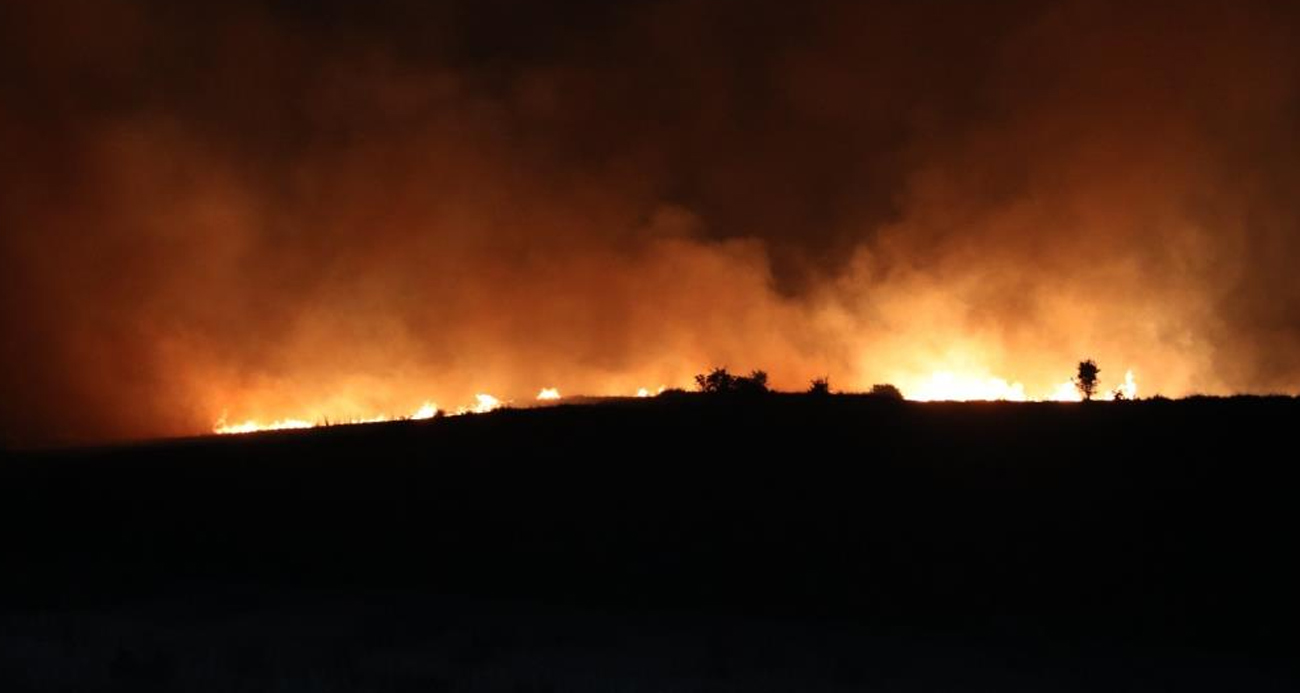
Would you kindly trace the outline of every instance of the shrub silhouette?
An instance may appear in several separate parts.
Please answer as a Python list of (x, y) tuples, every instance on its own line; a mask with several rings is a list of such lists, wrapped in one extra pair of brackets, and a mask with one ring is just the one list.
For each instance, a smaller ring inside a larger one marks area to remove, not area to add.
[(695, 379), (697, 386), (701, 392), (716, 394), (732, 392), (736, 386), (736, 377), (728, 372), (725, 367), (717, 367), (707, 374), (696, 374)]
[(826, 377), (814, 378), (810, 383), (808, 394), (823, 396), (830, 394), (829, 385), (829, 379)]
[(712, 394), (760, 394), (769, 392), (766, 372), (759, 370), (752, 371), (749, 376), (737, 376), (728, 372), (725, 367), (719, 367), (706, 374), (696, 374), (695, 379), (697, 386), (701, 392)]
[(900, 390), (895, 386), (891, 384), (874, 384), (869, 393), (872, 396), (889, 399), (898, 400), (903, 400), (904, 398)]
[(1077, 376), (1072, 380), (1085, 401), (1090, 401), (1096, 393), (1098, 382), (1098, 375), (1100, 371), (1096, 364), (1091, 358), (1078, 364)]
[(742, 394), (761, 394), (769, 392), (767, 384), (768, 377), (765, 371), (759, 370), (753, 370), (749, 376), (737, 378), (735, 382), (735, 392)]

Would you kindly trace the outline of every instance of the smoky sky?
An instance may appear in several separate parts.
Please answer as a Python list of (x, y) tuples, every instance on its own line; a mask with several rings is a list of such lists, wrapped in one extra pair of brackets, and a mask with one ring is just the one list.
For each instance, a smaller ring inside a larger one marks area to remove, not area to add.
[(690, 375), (712, 365), (768, 369), (777, 387), (801, 388), (818, 375), (847, 390), (914, 381), (937, 369), (976, 372), (1022, 382), (1034, 392), (1069, 378), (1078, 359), (1096, 357), (1106, 382), (1132, 367), (1145, 394), (1293, 392), (1300, 388), (1300, 227), (1300, 68), (1296, 10), (1289, 3), (1213, 2), (436, 2), (59, 0), (0, 8), (0, 440), (21, 444), (201, 433), (218, 417), (359, 416), (410, 411), (427, 398), (452, 406), (481, 391), (526, 400), (542, 386), (599, 395), (689, 384)]

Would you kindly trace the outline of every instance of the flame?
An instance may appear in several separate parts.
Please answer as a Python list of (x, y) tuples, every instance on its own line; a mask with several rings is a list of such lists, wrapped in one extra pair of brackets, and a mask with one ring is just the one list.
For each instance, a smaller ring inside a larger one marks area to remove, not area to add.
[(252, 432), (311, 428), (317, 425), (307, 421), (295, 419), (289, 419), (279, 420), (264, 424), (253, 420), (249, 420), (238, 423), (227, 423), (225, 414), (214, 425), (213, 431), (218, 434), (239, 434)]
[[(1095, 399), (1106, 401), (1111, 401), (1119, 399), (1130, 400), (1135, 399), (1138, 392), (1134, 374), (1132, 368), (1125, 371), (1125, 381), (1112, 389), (1100, 391)], [(1070, 402), (1082, 401), (1082, 395), (1073, 381), (1067, 381), (1057, 386), (1051, 396), (1047, 398), (1049, 401)]]
[[(997, 377), (984, 370), (975, 369), (967, 371), (936, 370), (913, 386), (905, 389), (908, 399), (916, 401), (1049, 401), (1076, 402), (1083, 399), (1073, 381), (1060, 383), (1042, 397), (1030, 397), (1022, 383)], [(450, 411), (441, 410), (434, 401), (425, 401), (408, 416), (394, 417), (383, 414), (371, 417), (332, 421), (323, 417), (316, 422), (301, 418), (284, 418), (265, 423), (252, 419), (230, 423), (225, 413), (215, 422), (212, 431), (217, 434), (234, 434), (310, 428), (334, 424), (352, 424), (385, 422), (399, 419), (424, 420), (443, 414), (450, 415), (483, 414), (500, 408), (505, 403), (490, 394), (478, 393), (472, 405), (462, 406)], [(1133, 369), (1125, 371), (1124, 381), (1113, 388), (1100, 390), (1098, 400), (1135, 399), (1138, 391)], [(540, 390), (535, 398), (541, 401), (553, 401), (563, 398), (558, 388), (548, 387)], [(656, 393), (642, 386), (634, 395), (639, 398), (648, 398)], [(660, 386), (656, 392), (662, 393), (666, 387)]]
[[(1082, 401), (1082, 396), (1072, 379), (1055, 386), (1045, 397), (1028, 397), (1024, 386), (1018, 382), (1009, 382), (1003, 379), (985, 374), (964, 373), (943, 370), (934, 372), (918, 386), (909, 390), (908, 399), (919, 401), (1042, 401), (1075, 402)], [(1125, 381), (1113, 389), (1102, 390), (1096, 398), (1101, 400), (1134, 399), (1137, 393), (1137, 386), (1133, 372), (1131, 368), (1125, 372)]]
[(1053, 391), (1047, 398), (1048, 401), (1065, 402), (1074, 402), (1081, 401), (1082, 397), (1075, 383), (1071, 379), (1057, 385)]
[(472, 408), (459, 408), (455, 414), (461, 415), (469, 413), (478, 414), (488, 413), (500, 407), (501, 401), (489, 394), (480, 393), (475, 395), (476, 403)]
[(1107, 396), (1106, 399), (1117, 399), (1116, 395), (1122, 395), (1123, 399), (1131, 400), (1136, 398), (1137, 392), (1137, 387), (1133, 371), (1130, 369), (1126, 371), (1124, 383), (1120, 385)]
[(912, 392), (909, 398), (918, 401), (1026, 401), (1026, 397), (1023, 385), (1019, 382), (1009, 383), (1001, 378), (969, 374), (960, 374), (949, 371), (937, 371)]
[[(302, 419), (283, 419), (267, 423), (251, 420), (229, 424), (225, 413), (214, 423), (213, 432), (217, 434), (240, 434), (269, 431), (312, 428), (322, 426), (342, 424), (358, 424), (388, 422), (400, 419), (421, 420), (432, 419), (442, 411), (434, 401), (426, 401), (407, 417), (393, 417), (386, 414), (381, 414), (371, 417), (332, 421), (325, 419), (315, 423)], [(472, 406), (458, 408), (452, 415), (477, 414), (486, 413), (498, 408), (503, 404), (490, 394), (476, 394), (476, 403)]]

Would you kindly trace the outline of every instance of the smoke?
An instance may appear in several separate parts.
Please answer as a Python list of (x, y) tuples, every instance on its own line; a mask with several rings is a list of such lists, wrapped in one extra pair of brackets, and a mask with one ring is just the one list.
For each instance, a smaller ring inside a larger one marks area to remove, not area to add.
[(821, 374), (845, 390), (893, 381), (906, 391), (937, 369), (1018, 380), (1030, 394), (1046, 394), (1086, 356), (1098, 360), (1105, 384), (1132, 367), (1145, 394), (1295, 391), (1300, 385), (1300, 285), (1291, 278), (1300, 253), (1295, 186), (1300, 177), (1300, 112), (1295, 9), (1276, 3), (924, 2), (884, 8), (855, 3), (458, 3), (175, 3), (116, 0), (44, 3), (0, 10), (0, 330), (0, 439), (23, 443), (202, 433), (218, 418), (343, 418), (406, 413), (430, 398), (452, 408), (481, 391), (523, 400), (552, 385), (567, 393), (614, 394), (689, 384), (691, 375), (713, 365), (768, 369), (776, 387), (801, 388)]

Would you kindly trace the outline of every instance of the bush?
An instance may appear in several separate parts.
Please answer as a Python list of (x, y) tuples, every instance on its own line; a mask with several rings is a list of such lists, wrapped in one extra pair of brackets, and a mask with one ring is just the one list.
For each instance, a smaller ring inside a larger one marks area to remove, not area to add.
[(821, 378), (816, 378), (811, 381), (807, 394), (822, 396), (828, 395), (830, 394), (829, 385), (829, 380), (826, 376)]
[(769, 392), (767, 383), (768, 377), (765, 371), (759, 370), (755, 370), (748, 376), (737, 378), (735, 384), (735, 392), (742, 394), (763, 394)]
[(696, 374), (695, 379), (697, 386), (701, 392), (715, 394), (727, 393), (735, 390), (736, 384), (736, 377), (729, 373), (725, 367), (717, 367), (707, 374)]
[(894, 400), (903, 400), (904, 398), (900, 390), (895, 386), (891, 384), (874, 384), (869, 393), (872, 396)]
[(699, 390), (704, 393), (715, 394), (761, 394), (769, 392), (767, 384), (768, 376), (763, 370), (753, 370), (749, 376), (736, 376), (731, 374), (723, 367), (719, 367), (706, 374), (699, 374), (695, 376), (695, 381)]

